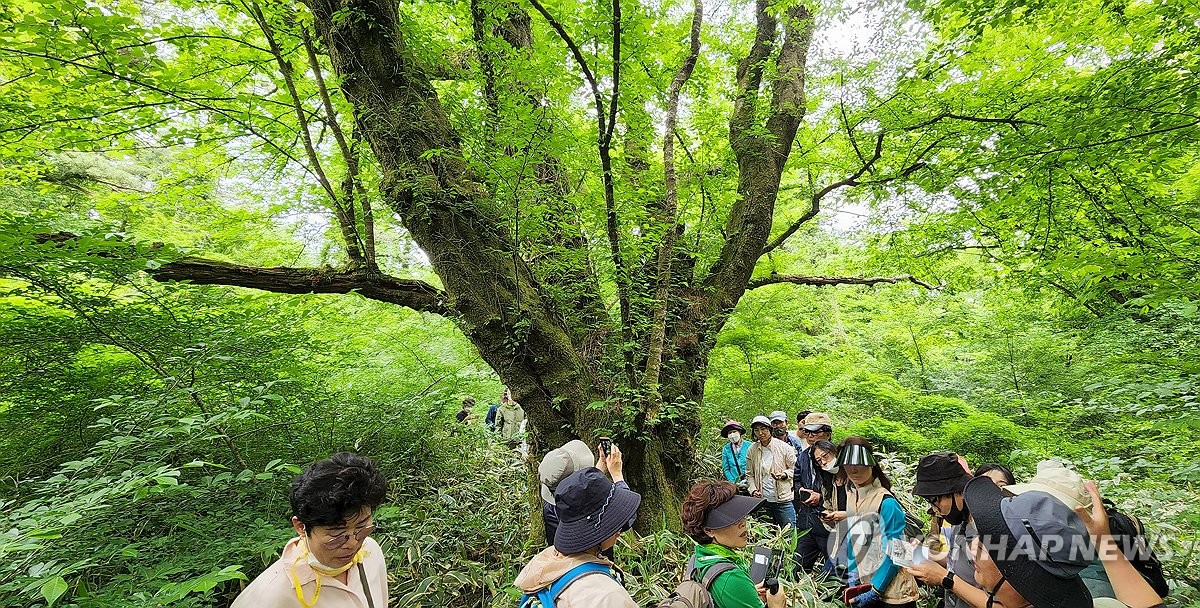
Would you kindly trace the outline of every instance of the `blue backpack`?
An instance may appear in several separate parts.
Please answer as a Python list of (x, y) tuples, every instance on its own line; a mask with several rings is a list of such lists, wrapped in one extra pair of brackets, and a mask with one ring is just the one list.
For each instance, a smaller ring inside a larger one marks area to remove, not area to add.
[(592, 574), (604, 574), (617, 580), (609, 566), (600, 563), (588, 562), (575, 567), (567, 572), (549, 586), (541, 589), (534, 593), (523, 595), (520, 601), (519, 608), (532, 608), (540, 606), (542, 608), (554, 608), (557, 599), (564, 592), (567, 587), (580, 577)]

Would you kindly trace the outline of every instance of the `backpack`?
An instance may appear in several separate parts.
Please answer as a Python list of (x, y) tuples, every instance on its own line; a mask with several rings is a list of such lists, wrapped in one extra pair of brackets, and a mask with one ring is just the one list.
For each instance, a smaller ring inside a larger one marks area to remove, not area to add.
[(616, 579), (610, 567), (601, 563), (589, 562), (575, 567), (564, 574), (552, 584), (533, 593), (524, 594), (521, 598), (518, 608), (554, 608), (556, 600), (565, 591), (567, 587), (581, 577), (592, 574), (604, 574)]
[(1135, 516), (1119, 511), (1111, 500), (1104, 499), (1104, 506), (1109, 518), (1110, 532), (1131, 564), (1146, 580), (1160, 597), (1166, 597), (1169, 593), (1169, 586), (1165, 578), (1160, 560), (1149, 547), (1142, 522)]
[(897, 504), (901, 509), (904, 514), (905, 520), (905, 525), (903, 533), (906, 540), (916, 540), (921, 542), (925, 537), (928, 524), (916, 516), (909, 513), (902, 503), (893, 495), (889, 493), (884, 500), (888, 498), (895, 500)]
[(700, 581), (695, 581), (695, 556), (693, 555), (689, 560), (685, 573), (684, 581), (680, 583), (672, 593), (658, 604), (658, 608), (716, 608), (710, 589), (717, 578), (722, 574), (737, 568), (734, 563), (723, 560), (717, 562), (708, 568)]

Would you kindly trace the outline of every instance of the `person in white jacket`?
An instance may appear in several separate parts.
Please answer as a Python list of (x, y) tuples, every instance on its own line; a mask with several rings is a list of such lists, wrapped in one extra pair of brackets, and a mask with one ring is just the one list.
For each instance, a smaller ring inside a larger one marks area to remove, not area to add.
[(313, 464), (292, 482), (290, 498), (293, 514), (291, 521), (297, 535), (285, 545), (281, 557), (251, 582), (233, 602), (231, 608), (388, 608), (388, 596), (386, 566), (381, 548), (369, 535), (374, 531), (373, 512), (384, 500), (389, 484), (370, 459), (344, 451)]

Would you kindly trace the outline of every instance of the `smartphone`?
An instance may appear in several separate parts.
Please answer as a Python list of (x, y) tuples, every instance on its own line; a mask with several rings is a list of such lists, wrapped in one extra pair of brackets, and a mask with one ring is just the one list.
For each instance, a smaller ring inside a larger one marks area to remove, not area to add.
[(609, 437), (603, 437), (603, 436), (599, 438), (600, 446), (601, 457), (607, 457), (610, 452), (611, 454), (612, 442)]
[(750, 576), (751, 580), (754, 584), (765, 583), (772, 565), (774, 553), (770, 548), (764, 545), (756, 545), (751, 558), (750, 571)]

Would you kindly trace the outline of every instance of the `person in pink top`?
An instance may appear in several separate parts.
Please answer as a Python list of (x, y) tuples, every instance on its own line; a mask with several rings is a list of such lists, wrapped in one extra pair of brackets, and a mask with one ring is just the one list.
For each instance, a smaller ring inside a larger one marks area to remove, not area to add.
[(251, 582), (233, 602), (232, 608), (388, 608), (388, 592), (385, 561), (380, 546), (370, 535), (374, 531), (373, 512), (385, 499), (388, 483), (370, 459), (344, 451), (313, 464), (292, 482), (290, 498), (293, 514), (291, 523), (298, 535), (285, 545), (281, 557)]

